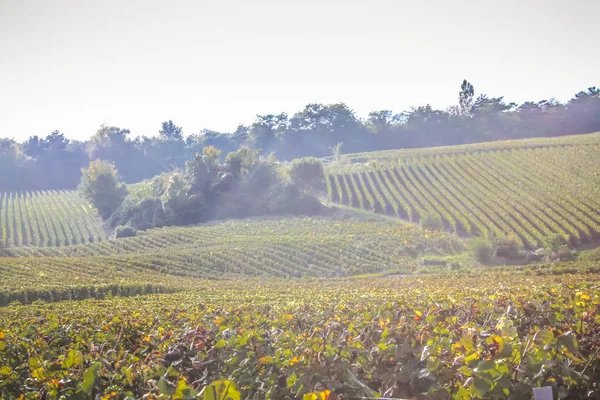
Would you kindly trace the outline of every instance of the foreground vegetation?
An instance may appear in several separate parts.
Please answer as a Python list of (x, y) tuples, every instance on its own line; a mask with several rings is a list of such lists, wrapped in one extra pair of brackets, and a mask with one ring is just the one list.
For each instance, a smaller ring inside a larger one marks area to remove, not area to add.
[(398, 217), (439, 229), (444, 228), (462, 235), (478, 235), (486, 237), (512, 237), (520, 245), (532, 249), (546, 246), (549, 238), (561, 236), (573, 247), (600, 238), (600, 179), (596, 156), (600, 150), (600, 134), (567, 138), (495, 143), (480, 145), (406, 151), (396, 151), (346, 156), (338, 163), (331, 163), (326, 170), (329, 198), (335, 202)]
[(225, 379), (233, 382), (244, 398), (297, 398), (309, 392), (328, 390), (343, 396), (409, 398), (422, 395), (435, 399), (504, 398), (531, 398), (532, 387), (549, 385), (562, 394), (578, 398), (598, 395), (595, 384), (600, 376), (599, 348), (600, 319), (597, 315), (600, 294), (596, 275), (539, 276), (523, 273), (498, 273), (304, 282), (297, 281), (197, 282), (195, 289), (175, 294), (8, 307), (0, 310), (0, 393), (3, 398), (115, 398), (193, 398), (213, 381)]

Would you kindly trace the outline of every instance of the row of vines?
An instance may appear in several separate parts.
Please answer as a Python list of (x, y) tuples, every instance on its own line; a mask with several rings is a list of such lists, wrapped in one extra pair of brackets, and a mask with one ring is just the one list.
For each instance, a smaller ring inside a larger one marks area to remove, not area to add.
[(0, 248), (7, 248), (27, 246), (52, 247), (66, 246), (76, 244), (102, 241), (106, 236), (102, 228), (102, 224), (97, 214), (76, 192), (68, 191), (40, 191), (36, 192), (14, 193), (0, 193)]
[(502, 150), (461, 154), (440, 154), (400, 158), (394, 161), (333, 165), (328, 166), (326, 179), (330, 201), (394, 216), (418, 223), (425, 215), (439, 215), (445, 229), (464, 236), (479, 235), (511, 235), (525, 247), (535, 248), (543, 245), (549, 236), (558, 234), (564, 237), (574, 246), (600, 238), (600, 216), (599, 179), (594, 179), (597, 167), (595, 156), (600, 150), (600, 145), (590, 144), (584, 146), (548, 147)]

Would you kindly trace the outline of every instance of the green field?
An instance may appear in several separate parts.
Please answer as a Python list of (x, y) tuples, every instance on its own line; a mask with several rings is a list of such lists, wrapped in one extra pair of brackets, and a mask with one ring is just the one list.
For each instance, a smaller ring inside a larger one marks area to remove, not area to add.
[[(0, 399), (213, 399), (211, 383), (226, 382), (232, 399), (369, 399), (531, 399), (533, 387), (552, 386), (561, 398), (598, 398), (600, 394), (600, 254), (597, 244), (600, 231), (600, 134), (570, 137), (347, 155), (325, 166), (329, 203), (339, 203), (318, 217), (276, 217), (219, 221), (197, 226), (155, 228), (128, 238), (107, 238), (96, 212), (73, 191), (1, 195), (0, 298)], [(506, 259), (496, 257), (492, 266), (480, 264), (473, 249), (479, 235), (487, 238), (510, 237), (525, 248), (552, 251), (546, 240), (557, 235), (567, 238), (573, 261), (537, 260), (524, 265), (501, 265)], [(439, 214), (443, 230), (419, 227), (422, 217)], [(131, 187), (133, 198), (149, 196), (149, 181)]]
[(326, 176), (329, 199), (333, 202), (397, 217), (418, 223), (424, 215), (439, 215), (445, 229), (463, 236), (491, 236), (514, 235), (523, 246), (533, 249), (543, 247), (547, 237), (557, 234), (562, 235), (574, 246), (595, 241), (600, 238), (600, 166), (597, 161), (600, 153), (600, 134), (554, 139), (542, 139), (479, 145), (404, 151), (390, 151), (359, 155), (348, 155), (339, 162), (327, 164)]

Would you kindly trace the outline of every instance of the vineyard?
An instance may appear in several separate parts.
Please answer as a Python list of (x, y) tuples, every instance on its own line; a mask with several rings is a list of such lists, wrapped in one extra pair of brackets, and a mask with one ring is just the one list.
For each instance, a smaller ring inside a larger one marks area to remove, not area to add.
[[(418, 258), (425, 255), (449, 256), (465, 251), (465, 244), (458, 238), (443, 232), (431, 232), (418, 227), (387, 220), (353, 221), (302, 218), (232, 221), (206, 226), (156, 229), (136, 237), (58, 248), (17, 248), (4, 250), (4, 257), (0, 257), (0, 306), (16, 300), (24, 303), (42, 299), (47, 300), (94, 297), (94, 290), (113, 284), (126, 285), (152, 284), (171, 290), (186, 289), (191, 279), (236, 279), (254, 277), (300, 278), (305, 277), (336, 277), (387, 272), (412, 272), (419, 267)], [(185, 281), (175, 278), (186, 277)]]
[(74, 191), (41, 191), (33, 193), (0, 193), (0, 249), (24, 246), (53, 247), (67, 246), (81, 243), (96, 242), (106, 239), (101, 222), (94, 209)]
[(572, 246), (597, 240), (600, 236), (600, 170), (596, 157), (600, 153), (600, 134), (558, 140), (548, 139), (513, 144), (509, 143), (463, 146), (418, 151), (376, 152), (368, 160), (362, 155), (350, 155), (341, 163), (330, 163), (325, 171), (329, 198), (332, 202), (397, 217), (417, 223), (425, 216), (435, 215), (440, 216), (444, 229), (465, 236), (514, 236), (519, 243), (530, 249), (543, 247), (547, 238), (557, 234), (566, 238)]
[(486, 274), (367, 279), (343, 281), (204, 281), (182, 293), (22, 306), (15, 305), (0, 309), (0, 398), (33, 398), (171, 399), (214, 398), (205, 393), (212, 382), (227, 380), (237, 398), (302, 398), (310, 392), (330, 393), (330, 398), (343, 398), (531, 399), (533, 387), (550, 386), (563, 398), (593, 398), (598, 395), (600, 319), (597, 315), (600, 293), (596, 275), (537, 276), (523, 273), (498, 271)]
[[(429, 149), (388, 151), (349, 155), (325, 164), (329, 201), (345, 206), (328, 208), (327, 214), (319, 217), (271, 217), (213, 222), (196, 226), (155, 228), (127, 238), (107, 238), (96, 212), (74, 192), (3, 193), (0, 202), (0, 399), (39, 399), (288, 399), (532, 399), (533, 387), (550, 386), (558, 399), (600, 398), (600, 251), (596, 243), (600, 236), (600, 134)], [(576, 261), (560, 262), (549, 258), (531, 259), (528, 265), (483, 266), (474, 255), (472, 236), (510, 237), (530, 250), (546, 246), (548, 239), (563, 236), (575, 250)], [(149, 181), (131, 186), (131, 196), (140, 200), (149, 195)], [(422, 221), (437, 215), (442, 229), (427, 227)]]

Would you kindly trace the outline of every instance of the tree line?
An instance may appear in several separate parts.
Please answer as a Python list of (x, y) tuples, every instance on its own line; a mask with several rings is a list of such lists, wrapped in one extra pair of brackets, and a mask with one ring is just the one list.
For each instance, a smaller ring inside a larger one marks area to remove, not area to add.
[(505, 102), (503, 97), (490, 97), (484, 94), (476, 95), (473, 85), (464, 80), (460, 88), (457, 104), (441, 111), (426, 104), (400, 113), (387, 110), (372, 111), (365, 119), (358, 118), (346, 104), (310, 104), (290, 117), (286, 113), (258, 115), (252, 125), (239, 125), (234, 132), (219, 132), (206, 129), (194, 134), (185, 135), (182, 127), (171, 121), (163, 122), (157, 135), (132, 137), (130, 130), (117, 127), (104, 125), (87, 141), (68, 140), (62, 132), (54, 131), (45, 137), (33, 136), (21, 143), (11, 139), (0, 139), (0, 191), (66, 189), (77, 187), (80, 179), (80, 169), (97, 159), (109, 161), (117, 167), (124, 182), (131, 183), (150, 178), (161, 173), (185, 168), (185, 162), (201, 152), (204, 147), (212, 146), (227, 154), (246, 146), (265, 156), (273, 152), (280, 161), (309, 156), (322, 157), (342, 152), (348, 153), (403, 148), (412, 148), (473, 143), (487, 141), (588, 133), (600, 131), (600, 89), (592, 87), (578, 93), (565, 104), (555, 100), (528, 101), (520, 105)]

